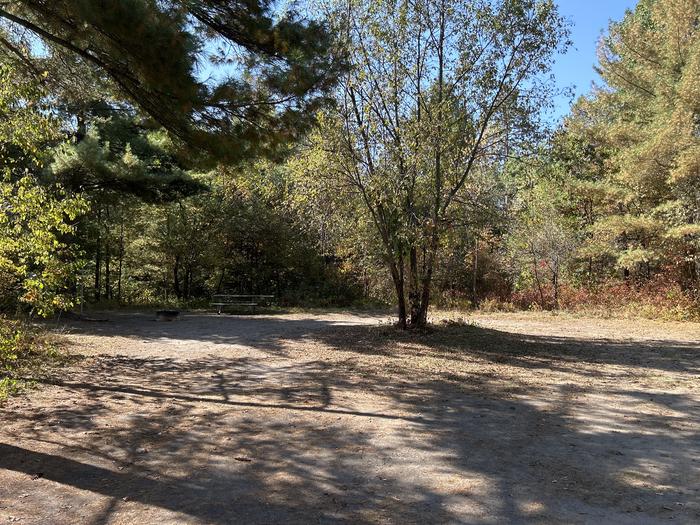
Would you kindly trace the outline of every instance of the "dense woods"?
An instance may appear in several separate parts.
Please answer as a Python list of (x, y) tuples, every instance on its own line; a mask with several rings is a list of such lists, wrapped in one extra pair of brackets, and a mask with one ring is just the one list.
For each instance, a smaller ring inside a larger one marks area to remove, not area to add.
[(105, 305), (198, 304), (221, 292), (274, 294), (281, 305), (392, 305), (402, 327), (425, 325), (430, 306), (523, 309), (625, 308), (644, 315), (698, 316), (700, 275), (700, 3), (696, 0), (643, 0), (620, 21), (613, 22), (599, 44), (600, 85), (577, 101), (562, 122), (553, 122), (550, 111), (556, 91), (549, 73), (554, 58), (567, 50), (569, 27), (551, 0), (425, 0), (393, 2), (341, 1), (310, 5), (305, 15), (264, 2), (5, 1), (0, 10), (0, 306), (5, 313), (53, 314), (83, 303)]

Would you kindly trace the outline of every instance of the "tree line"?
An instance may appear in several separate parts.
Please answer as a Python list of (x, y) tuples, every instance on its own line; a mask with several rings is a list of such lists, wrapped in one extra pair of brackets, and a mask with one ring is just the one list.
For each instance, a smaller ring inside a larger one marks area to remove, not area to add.
[(422, 0), (383, 2), (340, 0), (308, 4), (302, 13), (265, 2), (171, 1), (154, 3), (144, 1), (60, 2), (9, 1), (0, 6), (0, 303), (5, 311), (27, 310), (46, 316), (79, 303), (148, 304), (205, 300), (214, 292), (274, 293), (282, 304), (350, 305), (364, 303), (396, 305), (400, 327), (425, 326), (430, 305), (469, 307), (558, 308), (635, 303), (652, 315), (661, 310), (696, 316), (700, 275), (700, 71), (699, 2), (695, 0), (642, 0), (609, 28), (599, 45), (600, 85), (575, 102), (563, 121), (553, 126), (548, 116), (557, 92), (550, 72), (554, 59), (569, 48), (569, 25), (550, 0)]

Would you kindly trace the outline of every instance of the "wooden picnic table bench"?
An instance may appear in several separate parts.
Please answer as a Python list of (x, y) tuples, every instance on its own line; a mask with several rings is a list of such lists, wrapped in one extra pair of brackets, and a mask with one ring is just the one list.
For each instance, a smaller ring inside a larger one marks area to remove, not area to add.
[(216, 294), (211, 297), (212, 299), (211, 306), (216, 306), (218, 315), (222, 313), (223, 308), (230, 306), (241, 306), (252, 307), (254, 313), (256, 307), (263, 302), (267, 302), (275, 297), (271, 295), (260, 294), (250, 295)]

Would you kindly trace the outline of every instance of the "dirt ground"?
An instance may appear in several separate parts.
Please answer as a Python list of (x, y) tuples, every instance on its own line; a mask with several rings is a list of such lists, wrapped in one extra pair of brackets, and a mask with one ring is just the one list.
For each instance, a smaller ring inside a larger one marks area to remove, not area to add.
[(189, 314), (172, 323), (155, 322), (151, 314), (111, 313), (108, 322), (73, 322), (60, 331), (70, 351), (87, 357), (0, 408), (0, 523), (81, 524), (463, 523), (468, 524), (525, 523), (700, 523), (700, 325), (587, 319), (541, 314), (480, 315), (421, 334), (398, 333), (381, 317), (339, 313), (241, 316)]

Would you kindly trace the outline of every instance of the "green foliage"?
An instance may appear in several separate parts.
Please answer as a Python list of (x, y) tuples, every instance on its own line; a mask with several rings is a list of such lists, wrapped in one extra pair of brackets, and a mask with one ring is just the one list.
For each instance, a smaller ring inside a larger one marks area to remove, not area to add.
[(504, 2), (455, 0), (440, 3), (428, 0), (410, 4), (399, 2), (352, 2), (338, 10), (338, 31), (347, 33), (346, 42), (351, 68), (337, 97), (336, 109), (320, 116), (319, 132), (312, 135), (314, 151), (303, 154), (310, 176), (324, 176), (335, 182), (335, 190), (354, 204), (360, 232), (368, 225), (375, 230), (375, 258), (382, 258), (395, 286), (400, 325), (425, 325), (435, 267), (450, 225), (463, 219), (463, 213), (472, 205), (468, 213), (478, 214), (478, 182), (485, 180), (484, 173), (493, 174), (507, 156), (523, 154), (527, 141), (533, 139), (540, 110), (546, 106), (551, 90), (540, 74), (547, 71), (556, 53), (566, 47), (567, 28), (552, 2), (521, 0)]
[(18, 323), (9, 321), (0, 316), (0, 402), (12, 395), (22, 392), (26, 385), (26, 383), (20, 379), (14, 377), (17, 371), (22, 369), (26, 365), (26, 361), (33, 345), (32, 337)]
[(78, 264), (75, 253), (64, 239), (75, 230), (72, 224), (76, 217), (88, 210), (82, 198), (68, 196), (59, 187), (49, 188), (41, 186), (32, 176), (26, 176), (14, 182), (7, 180), (0, 182), (0, 206), (13, 212), (0, 214), (0, 272), (4, 285), (4, 293), (15, 289), (20, 301), (29, 304), (36, 313), (43, 316), (49, 315), (56, 310), (65, 310), (72, 305), (71, 295), (66, 288), (72, 279)]
[[(545, 76), (556, 53), (567, 48), (568, 27), (549, 0), (463, 0), (404, 2), (323, 2), (329, 26), (263, 2), (151, 0), (30, 2), (18, 0), (0, 5), (0, 307), (6, 311), (25, 305), (43, 316), (72, 306), (81, 298), (101, 304), (203, 304), (213, 292), (273, 293), (281, 304), (339, 305), (362, 301), (397, 302), (402, 325), (426, 323), (429, 303), (463, 307), (480, 304), (544, 308), (627, 301), (640, 311), (688, 313), (700, 297), (700, 44), (698, 0), (644, 0), (611, 28), (600, 45), (600, 71), (605, 84), (578, 101), (554, 136), (544, 133), (541, 117), (551, 100), (552, 84)], [(203, 80), (194, 67), (201, 65), (209, 77)], [(15, 343), (7, 335), (4, 353)]]
[[(208, 297), (214, 293), (274, 293), (279, 304), (347, 304), (357, 297), (352, 280), (343, 276), (342, 269), (319, 252), (309, 227), (290, 205), (292, 198), (286, 170), (268, 163), (256, 163), (234, 173), (224, 169), (195, 176), (197, 183), (206, 187), (206, 191), (167, 204), (134, 202), (105, 206), (99, 231), (85, 230), (89, 237), (85, 243), (94, 259), (86, 265), (81, 279), (86, 290), (94, 288), (96, 297), (136, 304), (178, 301), (184, 303)], [(95, 261), (94, 240), (99, 235), (101, 249), (99, 259)], [(93, 280), (99, 263), (100, 282)]]
[(697, 80), (700, 75), (700, 35), (697, 24), (700, 13), (700, 3), (695, 0), (643, 0), (619, 22), (613, 23), (600, 49), (600, 73), (607, 85), (578, 102), (565, 127), (566, 138), (560, 145), (576, 143), (580, 145), (579, 151), (597, 151), (594, 175), (590, 177), (576, 171), (575, 166), (587, 166), (591, 156), (570, 154), (571, 174), (579, 180), (588, 179), (587, 195), (580, 194), (581, 200), (586, 199), (588, 210), (586, 224), (588, 239), (586, 255), (623, 273), (640, 278), (676, 265), (679, 253), (684, 261), (677, 276), (685, 287), (697, 288), (700, 281), (700, 240), (695, 232), (700, 221), (700, 136), (698, 129), (700, 110), (700, 93)]
[[(697, 25), (700, 3), (695, 0), (643, 0), (619, 22), (612, 23), (600, 46), (600, 72), (605, 84), (577, 102), (546, 150), (540, 156), (540, 164), (531, 175), (525, 170), (514, 177), (523, 184), (517, 190), (505, 247), (512, 270), (517, 276), (514, 293), (502, 298), (521, 306), (547, 306), (547, 296), (558, 293), (561, 306), (572, 309), (602, 305), (609, 309), (634, 309), (660, 316), (673, 311), (674, 318), (693, 318), (697, 309), (700, 274), (700, 200), (700, 148), (697, 120), (700, 110), (700, 92), (697, 87), (700, 38)], [(565, 262), (556, 281), (542, 280), (543, 273), (553, 277), (550, 254), (562, 251)]]
[(11, 323), (7, 323), (4, 319), (0, 322), (0, 369), (6, 370), (12, 367), (19, 357), (22, 344), (22, 332), (14, 327)]
[[(558, 183), (543, 178), (532, 187), (520, 192), (515, 207), (514, 225), (505, 239), (505, 246), (516, 275), (516, 283), (528, 287), (535, 287), (539, 295), (539, 303), (542, 308), (552, 304), (555, 308), (559, 308), (559, 288), (563, 274), (571, 261), (577, 247), (577, 234), (566, 213), (567, 204), (567, 196)], [(551, 285), (552, 297), (546, 297), (545, 288)]]
[[(34, 84), (20, 83), (9, 68), (1, 67), (0, 113), (4, 116), (0, 130), (0, 229), (0, 298), (6, 307), (16, 299), (29, 305), (40, 315), (48, 315), (57, 309), (63, 309), (71, 305), (71, 300), (65, 289), (72, 277), (77, 263), (74, 252), (65, 238), (73, 232), (73, 221), (86, 210), (86, 203), (81, 198), (69, 195), (59, 186), (42, 186), (35, 174), (40, 168), (42, 145), (55, 137), (54, 123), (38, 106), (39, 92)], [(7, 89), (7, 83), (14, 85), (16, 89)]]
[[(315, 111), (324, 104), (343, 63), (333, 52), (333, 39), (323, 23), (304, 18), (292, 9), (278, 10), (275, 4), (267, 1), (201, 0), (195, 1), (173, 0), (64, 0), (45, 2), (14, 0), (0, 5), (0, 47), (30, 74), (41, 71), (48, 55), (65, 64), (76, 64), (80, 71), (90, 70), (109, 87), (111, 94), (136, 106), (190, 146), (197, 156), (201, 148), (219, 159), (237, 161), (263, 153), (272, 154), (307, 127)], [(204, 79), (196, 74), (201, 67), (210, 73)], [(69, 75), (72, 71), (62, 66), (61, 70)]]
[(176, 158), (172, 141), (162, 129), (149, 129), (130, 114), (118, 114), (110, 117), (95, 117), (85, 124), (86, 135), (71, 143), (65, 142), (60, 144), (53, 153), (50, 168), (52, 176), (66, 186), (76, 191), (92, 193), (94, 201), (113, 201), (135, 197), (146, 202), (167, 202), (196, 193), (205, 189), (203, 185), (197, 182)]
[(60, 352), (54, 343), (43, 333), (35, 328), (19, 322), (10, 320), (0, 316), (0, 402), (11, 395), (21, 392), (31, 385), (32, 381), (25, 378), (41, 376), (48, 368), (64, 364), (70, 360), (67, 356)]

